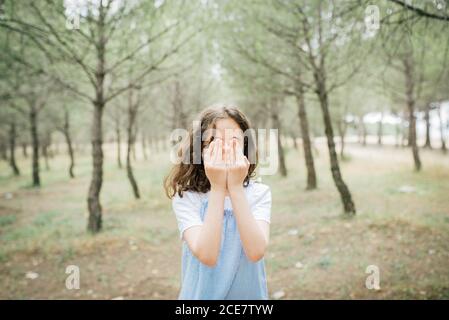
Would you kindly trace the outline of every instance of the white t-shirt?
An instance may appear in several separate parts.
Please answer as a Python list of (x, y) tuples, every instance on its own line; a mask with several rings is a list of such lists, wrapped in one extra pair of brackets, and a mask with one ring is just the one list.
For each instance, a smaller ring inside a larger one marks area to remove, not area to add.
[[(190, 227), (203, 224), (200, 214), (202, 203), (208, 199), (210, 191), (206, 193), (202, 193), (190, 191), (183, 192), (183, 197), (180, 197), (177, 193), (172, 200), (172, 205), (177, 221), (181, 239), (182, 239), (184, 231)], [(263, 220), (269, 223), (271, 222), (271, 189), (266, 185), (261, 183), (250, 181), (247, 187), (244, 188), (251, 211), (256, 220)], [(232, 205), (230, 197), (226, 196), (224, 202), (224, 209), (232, 209)]]

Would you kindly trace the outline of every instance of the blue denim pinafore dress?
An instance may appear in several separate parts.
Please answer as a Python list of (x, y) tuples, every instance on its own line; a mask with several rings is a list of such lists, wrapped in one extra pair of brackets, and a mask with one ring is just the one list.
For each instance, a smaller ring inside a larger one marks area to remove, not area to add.
[[(183, 241), (182, 248), (182, 274), (181, 289), (178, 299), (187, 300), (241, 300), (256, 299), (267, 300), (268, 296), (264, 258), (256, 262), (252, 262), (247, 258), (242, 246), (235, 217), (231, 209), (225, 209), (224, 214), (220, 253), (218, 258), (217, 263), (214, 267), (210, 267), (200, 262), (193, 254), (185, 241)], [(207, 211), (207, 198), (202, 203), (200, 215), (203, 222)]]

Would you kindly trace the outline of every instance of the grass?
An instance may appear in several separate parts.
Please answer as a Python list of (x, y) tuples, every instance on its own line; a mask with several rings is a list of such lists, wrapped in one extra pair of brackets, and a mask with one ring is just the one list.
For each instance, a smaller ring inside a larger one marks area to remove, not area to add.
[[(341, 202), (331, 179), (326, 149), (320, 144), (316, 162), (319, 189), (305, 192), (305, 169), (301, 151), (290, 149), (287, 154), (288, 177), (273, 176), (263, 177), (263, 182), (272, 187), (273, 203), (270, 245), (265, 257), (270, 295), (280, 290), (286, 293), (283, 299), (383, 299), (418, 299), (449, 299), (449, 157), (432, 150), (422, 150), (423, 172), (413, 172), (411, 153), (408, 149), (347, 144), (347, 158), (341, 164), (343, 176), (351, 191), (357, 208), (356, 218), (343, 218)], [(162, 189), (162, 180), (169, 167), (168, 155), (162, 152), (152, 154), (147, 161), (138, 156), (135, 173), (141, 188), (142, 200), (134, 200), (124, 170), (119, 170), (115, 163), (114, 146), (106, 146), (105, 174), (101, 200), (103, 205), (103, 232), (94, 236), (86, 232), (86, 196), (89, 183), (91, 159), (88, 154), (77, 155), (76, 179), (69, 179), (67, 171), (68, 161), (64, 155), (56, 155), (50, 162), (51, 170), (42, 170), (43, 186), (39, 189), (30, 187), (29, 159), (19, 159), (22, 176), (13, 178), (6, 162), (0, 162), (0, 287), (0, 298), (35, 299), (62, 298), (110, 299), (116, 297), (154, 299), (176, 299), (179, 290), (181, 265), (181, 248), (176, 221)], [(79, 266), (81, 271), (81, 290), (65, 289), (66, 267), (72, 264)], [(381, 291), (369, 290), (365, 288), (366, 268), (370, 265), (377, 265), (380, 271)], [(37, 279), (26, 278), (27, 271), (38, 273)], [(407, 194), (399, 190), (408, 185), (413, 191)]]

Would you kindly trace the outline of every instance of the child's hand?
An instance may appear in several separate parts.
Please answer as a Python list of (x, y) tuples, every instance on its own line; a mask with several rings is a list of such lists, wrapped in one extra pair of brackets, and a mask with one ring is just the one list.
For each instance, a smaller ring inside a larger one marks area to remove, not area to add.
[(241, 145), (238, 140), (234, 140), (231, 147), (225, 152), (226, 158), (226, 163), (228, 170), (227, 183), (227, 187), (229, 191), (238, 188), (242, 187), (245, 177), (247, 176), (250, 164), (248, 160), (244, 154)]
[(226, 165), (222, 149), (223, 148), (221, 139), (216, 139), (212, 141), (204, 153), (204, 162), (205, 172), (208, 179), (211, 185), (211, 189), (214, 189), (222, 191), (226, 191)]

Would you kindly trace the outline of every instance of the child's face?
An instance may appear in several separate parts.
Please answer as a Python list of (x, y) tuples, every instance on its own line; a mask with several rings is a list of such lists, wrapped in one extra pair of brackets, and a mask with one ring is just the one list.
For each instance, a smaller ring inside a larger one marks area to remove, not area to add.
[(205, 140), (207, 146), (211, 142), (216, 139), (222, 139), (223, 153), (224, 153), (225, 148), (229, 148), (233, 146), (233, 141), (237, 140), (243, 148), (244, 142), (244, 135), (242, 130), (239, 126), (236, 121), (231, 118), (227, 118), (223, 119), (216, 120), (215, 126), (215, 130), (209, 130), (208, 135)]

